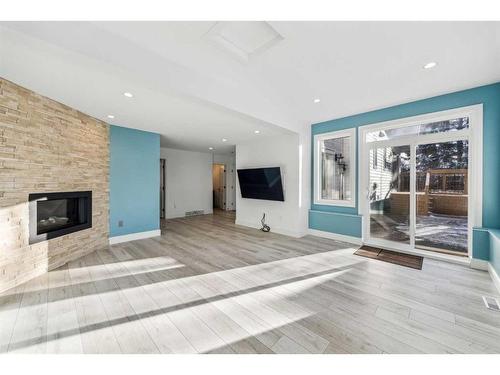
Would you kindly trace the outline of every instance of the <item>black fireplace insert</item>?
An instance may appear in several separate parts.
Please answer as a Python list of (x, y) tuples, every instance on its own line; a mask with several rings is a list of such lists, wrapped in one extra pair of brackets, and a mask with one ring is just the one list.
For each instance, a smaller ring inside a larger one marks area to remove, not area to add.
[(31, 244), (54, 238), (92, 227), (92, 191), (79, 191), (77, 192), (66, 192), (44, 193), (29, 194), (29, 243)]

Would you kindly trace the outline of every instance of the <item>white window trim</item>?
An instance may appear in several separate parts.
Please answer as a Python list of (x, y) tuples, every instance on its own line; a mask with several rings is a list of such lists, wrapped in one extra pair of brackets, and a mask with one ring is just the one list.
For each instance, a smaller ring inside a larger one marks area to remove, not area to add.
[[(350, 129), (318, 134), (314, 135), (314, 176), (314, 205), (323, 205), (347, 207), (356, 207), (356, 199), (357, 193), (356, 178), (357, 154), (356, 150), (357, 146), (356, 139), (356, 128), (350, 128)], [(319, 147), (321, 142), (327, 139), (339, 138), (343, 138), (345, 137), (350, 137), (350, 151), (349, 149), (350, 166), (349, 164), (351, 198), (342, 200), (330, 200), (321, 198), (321, 166), (320, 159), (321, 148)]]
[[(368, 238), (369, 228), (369, 217), (366, 199), (368, 193), (369, 149), (380, 147), (409, 144), (413, 147), (420, 144), (431, 143), (440, 141), (444, 142), (466, 138), (469, 142), (469, 168), (468, 189), (469, 193), (468, 210), (469, 215), (468, 230), (468, 257), (472, 258), (472, 227), (482, 227), (483, 185), (483, 104), (469, 106), (388, 121), (366, 125), (359, 127), (358, 148), (360, 155), (358, 160), (360, 204), (358, 206), (358, 214), (363, 216), (362, 238), (364, 243), (389, 247), (393, 244), (395, 250), (428, 256), (428, 251), (417, 249), (413, 246), (391, 243), (386, 243), (382, 240)], [(469, 117), (470, 121), (469, 128), (452, 132), (434, 133), (419, 136), (417, 141), (413, 136), (400, 137), (393, 140), (366, 142), (366, 135), (372, 131), (402, 127), (450, 119), (450, 118)], [(415, 207), (413, 207), (411, 215), (415, 217)], [(436, 257), (443, 257), (437, 253), (432, 254)], [(412, 160), (414, 164), (414, 151)], [(456, 258), (454, 255), (449, 258)]]

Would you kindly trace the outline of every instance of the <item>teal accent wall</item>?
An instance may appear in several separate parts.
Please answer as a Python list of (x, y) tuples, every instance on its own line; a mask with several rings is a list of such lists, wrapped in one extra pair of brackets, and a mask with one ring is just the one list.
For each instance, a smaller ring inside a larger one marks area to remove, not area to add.
[(498, 229), (490, 229), (490, 259), (489, 259), (491, 264), (499, 276), (500, 274), (500, 230)]
[(361, 230), (361, 216), (357, 215), (334, 212), (317, 211), (309, 210), (309, 227), (314, 229), (328, 232), (332, 232), (332, 229), (336, 229), (334, 233), (361, 238), (362, 235)]
[(473, 258), (484, 260), (489, 260), (490, 256), (489, 257), (490, 249), (490, 235), (489, 231), (485, 228), (473, 228)]
[[(457, 108), (472, 105), (483, 104), (483, 221), (483, 227), (490, 228), (500, 228), (500, 152), (497, 152), (500, 148), (500, 82), (489, 85), (483, 86), (382, 109), (319, 123), (312, 125), (312, 136), (327, 132), (351, 128), (356, 128), (360, 126)], [(353, 208), (319, 205), (311, 204), (309, 228), (318, 229), (334, 233), (341, 233), (345, 230), (340, 226), (341, 214), (358, 215), (358, 206)], [(473, 255), (478, 254), (479, 259), (483, 259), (484, 255), (480, 250), (476, 250), (473, 245)], [(324, 216), (320, 219), (316, 216), (324, 212), (332, 213), (327, 220)], [(361, 234), (361, 220), (358, 220), (358, 228), (352, 232)], [(356, 179), (357, 185), (359, 180), (359, 171), (356, 170)], [(359, 204), (359, 195), (355, 201)], [(312, 185), (315, 177), (312, 176)]]
[[(159, 203), (160, 169), (159, 165), (160, 157), (160, 138), (159, 134), (111, 125), (110, 130), (110, 237), (155, 230), (159, 230)], [(123, 227), (118, 226), (119, 220), (123, 220)]]
[(500, 229), (482, 228), (474, 228), (473, 241), (473, 257), (475, 258), (489, 261), (497, 273), (500, 274)]

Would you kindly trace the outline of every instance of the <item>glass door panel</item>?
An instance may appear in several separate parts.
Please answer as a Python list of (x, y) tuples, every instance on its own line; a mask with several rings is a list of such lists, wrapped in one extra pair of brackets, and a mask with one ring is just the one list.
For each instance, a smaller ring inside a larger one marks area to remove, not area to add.
[(458, 253), (467, 255), (468, 243), (468, 150), (469, 146), (466, 140), (426, 144), (416, 146), (416, 213), (415, 246), (422, 249)]
[(373, 148), (370, 151), (369, 180), (369, 191), (370, 237), (406, 244), (410, 244), (410, 145), (392, 146)]

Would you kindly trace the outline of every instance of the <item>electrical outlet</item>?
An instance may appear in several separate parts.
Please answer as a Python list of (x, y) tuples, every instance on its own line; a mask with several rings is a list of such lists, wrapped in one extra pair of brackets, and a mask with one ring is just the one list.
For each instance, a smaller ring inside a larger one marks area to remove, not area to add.
[(123, 220), (119, 220), (118, 223), (118, 227), (123, 227), (123, 223), (124, 225)]

